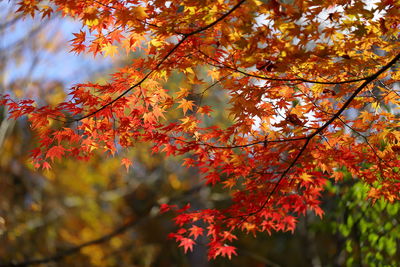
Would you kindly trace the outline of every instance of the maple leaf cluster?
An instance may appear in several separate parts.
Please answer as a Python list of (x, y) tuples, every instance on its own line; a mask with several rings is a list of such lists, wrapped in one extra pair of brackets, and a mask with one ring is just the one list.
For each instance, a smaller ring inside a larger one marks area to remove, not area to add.
[[(176, 214), (175, 221), (179, 228), (172, 236), (185, 251), (192, 250), (196, 239), (203, 235), (209, 236), (209, 258), (237, 255), (231, 243), (235, 238), (234, 230), (250, 233), (295, 230), (297, 217), (311, 211), (322, 217), (319, 199), (327, 179), (342, 180), (344, 168), (356, 179), (361, 179), (370, 186), (369, 196), (373, 201), (382, 198), (392, 202), (400, 199), (400, 137), (398, 108), (400, 103), (398, 90), (400, 47), (399, 2), (388, 0), (369, 5), (363, 1), (270, 1), (248, 0), (224, 1), (102, 0), (51, 0), (52, 7), (45, 6), (41, 1), (21, 1), (19, 11), (25, 15), (41, 13), (43, 17), (53, 16), (56, 11), (80, 21), (84, 27), (71, 42), (73, 52), (99, 54), (112, 57), (123, 50), (127, 53), (142, 49), (146, 56), (134, 59), (132, 63), (115, 73), (107, 84), (85, 83), (71, 87), (68, 100), (55, 106), (37, 107), (33, 100), (14, 101), (10, 95), (3, 96), (0, 104), (8, 106), (11, 118), (18, 118), (27, 115), (38, 135), (39, 145), (31, 155), (36, 168), (50, 168), (53, 161), (67, 156), (85, 161), (96, 149), (112, 155), (119, 149), (131, 148), (143, 142), (152, 143), (152, 153), (164, 153), (168, 156), (184, 155), (183, 166), (197, 168), (210, 186), (221, 184), (231, 194), (231, 204), (223, 209), (192, 210), (189, 206), (182, 209), (163, 205), (162, 210), (172, 209)], [(213, 120), (213, 108), (196, 100), (195, 95), (202, 95), (212, 90), (219, 90), (228, 97), (230, 125), (226, 127), (204, 123)], [(161, 85), (175, 71), (182, 72), (189, 87), (168, 91)], [(169, 114), (179, 111), (179, 119), (169, 120)], [(124, 158), (121, 163), (128, 169), (132, 162)]]

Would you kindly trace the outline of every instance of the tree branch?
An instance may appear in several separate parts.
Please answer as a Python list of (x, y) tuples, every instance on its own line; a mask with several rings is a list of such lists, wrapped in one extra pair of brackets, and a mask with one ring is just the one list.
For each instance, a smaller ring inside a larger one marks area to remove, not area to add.
[(345, 80), (343, 81), (335, 81), (331, 82), (327, 81), (321, 81), (311, 80), (303, 78), (280, 78), (268, 77), (249, 73), (230, 66), (220, 62), (217, 60), (206, 54), (202, 51), (198, 50), (202, 55), (215, 62), (221, 65), (221, 66), (216, 65), (211, 63), (207, 61), (207, 65), (208, 64), (215, 67), (221, 68), (225, 68), (244, 75), (246, 76), (264, 80), (273, 81), (294, 82), (301, 82), (317, 84), (335, 85), (342, 84), (353, 83), (361, 81), (367, 80), (373, 76), (373, 75), (361, 78)]
[(88, 114), (73, 120), (67, 121), (67, 123), (80, 121), (84, 119), (92, 116), (103, 110), (116, 102), (135, 88), (139, 86), (151, 76), (170, 56), (172, 54), (185, 42), (187, 38), (196, 34), (204, 31), (212, 27), (218, 23), (223, 20), (242, 5), (246, 0), (241, 0), (225, 14), (218, 18), (213, 22), (205, 26), (186, 34), (182, 34), (183, 36), (181, 40), (163, 57), (153, 69), (149, 72), (138, 82), (127, 89), (121, 94), (117, 97), (100, 108)]
[[(81, 244), (59, 252), (51, 256), (35, 259), (28, 260), (21, 262), (11, 262), (3, 264), (0, 264), (0, 267), (23, 267), (33, 265), (44, 264), (52, 262), (56, 262), (66, 257), (79, 252), (83, 248), (94, 245), (98, 245), (108, 241), (114, 237), (120, 235), (124, 233), (130, 229), (142, 223), (145, 223), (147, 220), (152, 219), (160, 215), (160, 212), (154, 216), (150, 216), (150, 214), (138, 220), (130, 220), (120, 226), (109, 233), (98, 238), (82, 243)], [(203, 184), (199, 184), (183, 192), (176, 196), (172, 196), (168, 202), (172, 203), (194, 193), (195, 193), (202, 189), (204, 186)]]
[(99, 238), (86, 242), (74, 247), (65, 250), (57, 253), (51, 256), (42, 258), (28, 260), (23, 262), (13, 262), (2, 264), (0, 264), (0, 267), (23, 267), (33, 265), (43, 264), (58, 261), (72, 254), (78, 253), (81, 249), (89, 246), (96, 245), (109, 241), (112, 238), (118, 235), (122, 234), (134, 226), (142, 222), (149, 217), (144, 218), (136, 221), (131, 220), (119, 227), (113, 231)]
[(400, 58), (400, 52), (388, 63), (375, 73), (369, 76), (353, 93), (346, 101), (340, 109), (324, 124), (314, 132), (307, 137), (306, 141), (299, 151), (298, 153), (290, 164), (281, 175), (273, 188), (268, 195), (267, 198), (257, 210), (249, 213), (245, 215), (235, 216), (230, 218), (243, 218), (240, 224), (246, 221), (248, 217), (256, 214), (262, 211), (268, 203), (271, 198), (278, 188), (283, 179), (286, 175), (293, 167), (297, 163), (299, 159), (306, 149), (311, 140), (325, 129), (343, 113), (351, 103), (356, 96), (370, 83), (377, 78), (381, 74), (387, 70), (397, 62)]

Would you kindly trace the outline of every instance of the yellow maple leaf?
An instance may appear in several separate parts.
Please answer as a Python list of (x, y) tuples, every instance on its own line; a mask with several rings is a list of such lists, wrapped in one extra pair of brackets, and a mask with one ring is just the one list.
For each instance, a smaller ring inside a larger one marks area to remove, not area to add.
[(132, 9), (133, 13), (134, 13), (134, 17), (138, 19), (146, 19), (144, 18), (148, 17), (147, 12), (146, 14), (147, 9), (146, 7), (138, 6), (140, 7), (136, 7)]
[(110, 44), (104, 44), (102, 50), (103, 53), (104, 51), (104, 57), (111, 56), (109, 57), (114, 57), (118, 52), (118, 47), (114, 45)]
[(85, 19), (85, 24), (90, 27), (91, 26), (97, 26), (99, 24), (99, 20), (97, 19), (92, 19), (94, 20), (87, 19), (86, 21)]
[(371, 115), (368, 111), (361, 111), (359, 117), (360, 118), (362, 119), (362, 122), (372, 121), (373, 119), (372, 113)]
[(182, 119), (179, 120), (183, 123), (181, 125), (184, 130), (188, 132), (191, 132), (196, 129), (197, 125), (197, 124), (196, 120), (192, 117), (185, 117)]
[(304, 181), (307, 182), (311, 182), (312, 180), (312, 176), (306, 173), (303, 173), (299, 178)]
[(212, 80), (213, 81), (218, 80), (220, 76), (220, 73), (216, 70), (218, 69), (211, 69), (209, 70), (208, 71), (208, 76), (210, 76)]

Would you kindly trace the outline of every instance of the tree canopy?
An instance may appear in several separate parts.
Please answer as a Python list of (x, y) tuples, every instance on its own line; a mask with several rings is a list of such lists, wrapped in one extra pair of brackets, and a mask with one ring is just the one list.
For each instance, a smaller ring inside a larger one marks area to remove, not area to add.
[[(182, 207), (164, 203), (160, 205), (160, 212), (173, 211), (179, 229), (169, 235), (186, 251), (192, 250), (200, 236), (208, 236), (209, 258), (230, 257), (237, 254), (232, 242), (239, 232), (255, 234), (259, 232), (294, 231), (299, 217), (311, 211), (322, 218), (320, 197), (329, 182), (341, 182), (347, 174), (363, 182), (366, 196), (373, 204), (381, 199), (391, 203), (400, 200), (400, 128), (399, 113), (400, 5), (398, 1), (388, 0), (377, 2), (354, 0), (321, 1), (283, 0), (198, 1), (128, 0), (52, 0), (48, 1), (26, 0), (18, 3), (21, 16), (41, 16), (44, 20), (59, 13), (81, 22), (82, 28), (70, 42), (71, 53), (88, 53), (97, 56), (113, 57), (123, 53), (137, 55), (103, 83), (90, 82), (77, 84), (68, 90), (66, 101), (52, 105), (41, 105), (37, 99), (17, 99), (13, 94), (3, 94), (0, 104), (8, 108), (10, 118), (28, 117), (32, 129), (36, 132), (38, 143), (31, 156), (33, 167), (48, 170), (61, 158), (74, 158), (79, 161), (87, 160), (99, 153), (115, 156), (121, 151), (149, 146), (150, 152), (178, 158), (183, 166), (198, 170), (207, 185), (229, 192), (231, 198), (215, 208), (194, 209), (188, 204)], [(203, 97), (211, 92), (224, 100), (223, 110), (219, 106), (204, 105)], [(180, 74), (184, 81), (179, 87), (165, 86), (172, 76)], [(136, 164), (128, 156), (120, 160), (127, 169)], [(220, 115), (228, 123), (220, 124)]]

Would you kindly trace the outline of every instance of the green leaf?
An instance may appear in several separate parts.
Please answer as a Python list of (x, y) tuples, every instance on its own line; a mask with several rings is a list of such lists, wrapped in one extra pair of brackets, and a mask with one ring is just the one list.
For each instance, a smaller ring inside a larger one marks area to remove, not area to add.
[(372, 233), (368, 235), (368, 241), (372, 244), (370, 245), (374, 245), (378, 239), (379, 237), (377, 234), (373, 233)]

